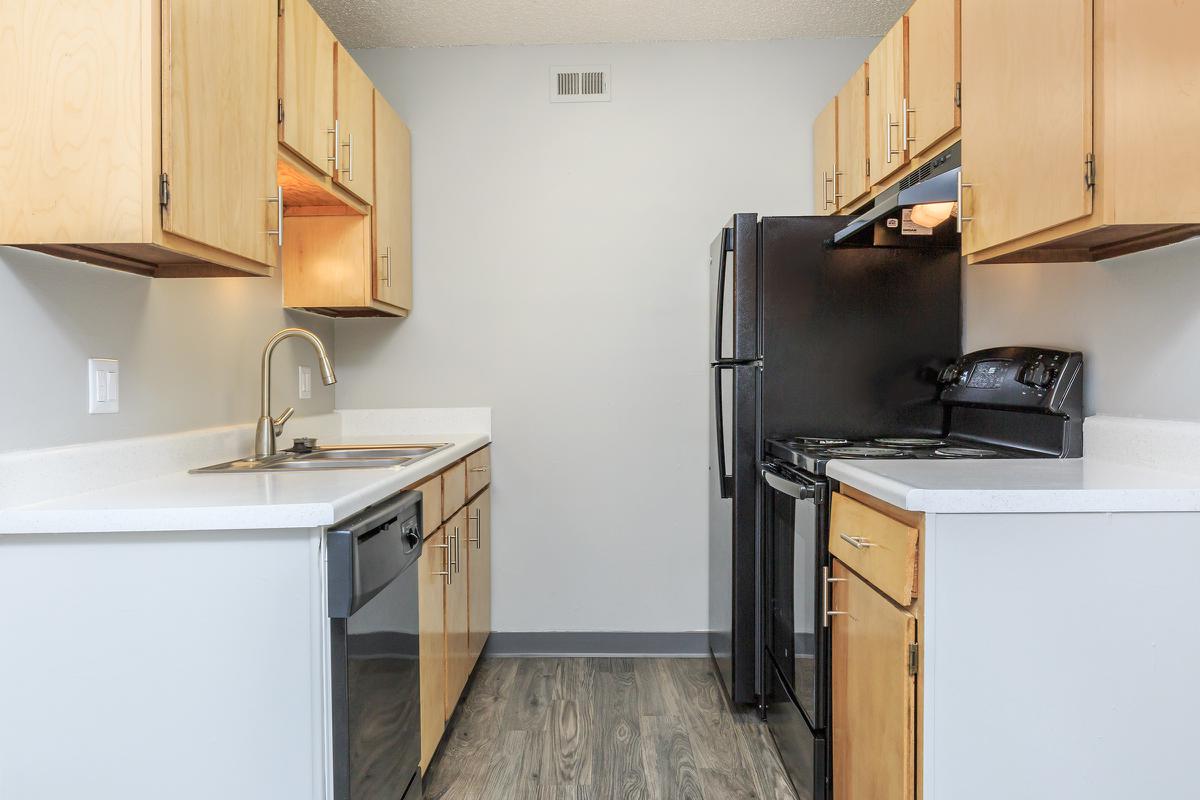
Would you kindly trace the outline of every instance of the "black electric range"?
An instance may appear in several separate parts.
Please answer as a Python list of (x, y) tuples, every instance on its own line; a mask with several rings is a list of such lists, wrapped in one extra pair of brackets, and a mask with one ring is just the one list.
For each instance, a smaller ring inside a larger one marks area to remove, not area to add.
[(1064, 458), (1082, 456), (1082, 355), (1076, 352), (1011, 346), (969, 353), (940, 372), (938, 396), (944, 415), (941, 430), (886, 431), (871, 439), (837, 437), (837, 431), (806, 431), (801, 435), (766, 440), (760, 471), (762, 487), (762, 592), (760, 612), (764, 623), (763, 711), (784, 763), (801, 796), (822, 800), (835, 796), (831, 767), (830, 628), (823, 601), (828, 575), (829, 498), (836, 485), (825, 473), (830, 459), (922, 459), (952, 461), (1015, 458)]

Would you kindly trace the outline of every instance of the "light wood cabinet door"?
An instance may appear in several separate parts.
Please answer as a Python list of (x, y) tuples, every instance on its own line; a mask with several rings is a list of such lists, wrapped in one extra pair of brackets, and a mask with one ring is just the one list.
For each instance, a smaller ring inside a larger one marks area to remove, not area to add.
[(375, 162), (376, 172), (374, 218), (375, 225), (374, 296), (378, 300), (408, 311), (412, 306), (411, 140), (408, 127), (380, 94), (375, 91)]
[(1084, 181), (1086, 159), (1093, 149), (1093, 0), (971, 0), (962, 6), (962, 178), (964, 186), (961, 210), (964, 254), (974, 253), (1091, 214), (1093, 194)]
[(890, 30), (868, 57), (868, 98), (871, 184), (878, 185), (902, 168), (908, 161), (905, 139), (904, 112), (907, 78), (906, 57), (907, 19), (902, 17)]
[(448, 586), (449, 548), (445, 528), (440, 528), (426, 539), (419, 563), (419, 648), (421, 743), (421, 765), (423, 770), (428, 766), (444, 731), (447, 716), (446, 697), (446, 594)]
[(340, 43), (336, 48), (336, 111), (335, 128), (339, 143), (336, 155), (334, 179), (343, 187), (367, 203), (374, 203), (374, 88), (368, 77)]
[(282, 106), (282, 119), (279, 125), (279, 140), (323, 175), (332, 175), (334, 112), (335, 54), (336, 40), (329, 28), (306, 0), (288, 0), (281, 18), (279, 95)]
[(832, 572), (834, 580), (830, 594), (831, 636), (833, 784), (840, 800), (913, 800), (915, 773), (916, 680), (909, 667), (911, 645), (916, 643), (916, 620), (912, 614), (894, 604), (835, 559)]
[(908, 11), (908, 101), (906, 110), (910, 157), (921, 155), (935, 143), (956, 129), (959, 123), (956, 93), (959, 76), (959, 0), (917, 0)]
[(466, 549), (469, 573), (468, 586), (469, 601), (468, 642), (469, 659), (472, 667), (481, 653), (491, 630), (491, 586), (492, 542), (490, 489), (485, 489), (468, 507), (468, 535)]
[(824, 108), (817, 117), (813, 126), (813, 209), (815, 214), (826, 215), (836, 212), (838, 205), (835, 188), (838, 168), (837, 151), (838, 138), (837, 131), (837, 98), (833, 98)]
[(435, 475), (414, 488), (422, 494), (422, 515), (423, 535), (427, 537), (441, 526), (442, 520), (442, 475)]
[(164, 0), (162, 7), (162, 170), (169, 176), (170, 197), (162, 216), (162, 230), (271, 266), (278, 260), (277, 232), (283, 214), (277, 202), (277, 5), (275, 0)]
[(442, 473), (443, 485), (443, 519), (449, 520), (454, 513), (465, 505), (466, 499), (467, 471), (465, 461), (460, 461), (449, 468)]
[(468, 517), (466, 508), (461, 508), (445, 525), (449, 557), (450, 582), (446, 588), (445, 622), (446, 630), (446, 672), (447, 676), (445, 713), (448, 718), (456, 706), (469, 676), (473, 663), (469, 650), (469, 574), (467, 566), (467, 549)]
[(843, 87), (837, 98), (837, 166), (835, 192), (839, 209), (843, 209), (867, 194), (871, 186), (867, 170), (868, 148), (867, 69), (865, 62)]

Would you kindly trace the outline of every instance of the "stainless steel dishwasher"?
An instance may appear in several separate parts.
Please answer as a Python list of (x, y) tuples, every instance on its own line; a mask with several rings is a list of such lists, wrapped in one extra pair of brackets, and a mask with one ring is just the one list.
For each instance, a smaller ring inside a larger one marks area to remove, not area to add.
[(327, 530), (328, 576), (328, 602), (331, 637), (331, 656), (334, 800), (421, 800), (420, 725), (418, 562), (422, 549), (421, 494), (411, 491), (398, 494)]

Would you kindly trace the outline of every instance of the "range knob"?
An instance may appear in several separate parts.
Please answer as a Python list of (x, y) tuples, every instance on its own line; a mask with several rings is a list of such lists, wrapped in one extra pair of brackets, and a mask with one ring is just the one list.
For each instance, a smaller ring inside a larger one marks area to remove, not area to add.
[(960, 376), (960, 370), (957, 364), (952, 363), (944, 368), (939, 374), (938, 379), (938, 384), (951, 384)]
[(1052, 384), (1056, 376), (1056, 374), (1054, 370), (1041, 362), (1033, 362), (1025, 366), (1020, 377), (1020, 382), (1026, 385), (1037, 388), (1047, 388)]

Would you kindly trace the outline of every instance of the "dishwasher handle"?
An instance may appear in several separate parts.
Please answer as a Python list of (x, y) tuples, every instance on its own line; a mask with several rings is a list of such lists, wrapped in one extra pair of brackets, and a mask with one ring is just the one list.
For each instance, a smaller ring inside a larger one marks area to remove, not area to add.
[(393, 581), (415, 564), (422, 552), (422, 500), (420, 492), (408, 491), (396, 495), (330, 528), (326, 534), (327, 556), (328, 614), (331, 619), (346, 619), (367, 603)]

